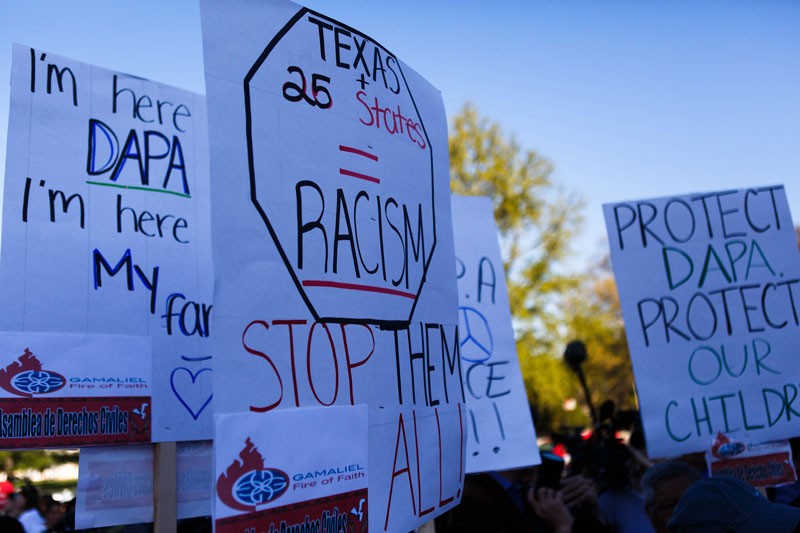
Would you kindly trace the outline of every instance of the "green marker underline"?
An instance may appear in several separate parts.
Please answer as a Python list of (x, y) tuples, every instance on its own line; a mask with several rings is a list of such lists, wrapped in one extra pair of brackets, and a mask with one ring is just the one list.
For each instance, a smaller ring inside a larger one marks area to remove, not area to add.
[(88, 181), (87, 179), (86, 183), (91, 185), (95, 185), (109, 187), (125, 189), (137, 190), (160, 193), (175, 195), (180, 197), (187, 198), (191, 198), (191, 195), (168, 190), (149, 188), (145, 187), (124, 185), (112, 183), (102, 182)]

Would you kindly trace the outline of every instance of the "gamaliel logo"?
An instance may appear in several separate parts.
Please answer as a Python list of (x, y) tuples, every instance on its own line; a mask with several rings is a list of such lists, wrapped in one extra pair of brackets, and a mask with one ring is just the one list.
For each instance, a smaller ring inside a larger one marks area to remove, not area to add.
[(720, 432), (719, 431), (711, 448), (711, 452), (713, 456), (722, 459), (734, 457), (746, 451), (746, 446), (744, 443), (733, 441), (728, 437)]
[(273, 468), (265, 468), (262, 455), (257, 450), (251, 440), (247, 438), (244, 447), (239, 455), (227, 469), (217, 480), (217, 495), (228, 507), (242, 511), (254, 512), (258, 506), (275, 500), (285, 493), (289, 485), (289, 476), (281, 470)]
[(7, 391), (19, 396), (30, 398), (35, 395), (52, 393), (61, 389), (66, 385), (66, 379), (61, 374), (51, 371), (42, 369), (42, 364), (27, 347), (24, 353), (14, 362), (0, 371), (0, 387)]

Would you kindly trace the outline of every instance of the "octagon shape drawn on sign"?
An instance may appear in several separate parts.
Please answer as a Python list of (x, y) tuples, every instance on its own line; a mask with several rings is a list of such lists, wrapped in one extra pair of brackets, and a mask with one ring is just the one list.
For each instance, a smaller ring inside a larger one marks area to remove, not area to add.
[(433, 159), (429, 138), (398, 59), (371, 38), (322, 14), (303, 8), (284, 26), (261, 53), (244, 79), (247, 142), (251, 199), (305, 303), (317, 321), (365, 323), (405, 327), (411, 320), (436, 244)]

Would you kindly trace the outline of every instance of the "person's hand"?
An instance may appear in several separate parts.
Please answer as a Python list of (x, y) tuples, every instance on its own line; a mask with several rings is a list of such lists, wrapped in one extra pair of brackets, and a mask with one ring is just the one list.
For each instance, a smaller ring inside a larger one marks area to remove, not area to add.
[(561, 481), (561, 489), (564, 501), (568, 507), (572, 509), (585, 505), (592, 507), (596, 507), (598, 502), (598, 496), (596, 486), (592, 480), (582, 475), (577, 475), (564, 478)]
[(528, 502), (535, 514), (547, 522), (556, 533), (567, 533), (571, 531), (573, 525), (574, 519), (567, 506), (564, 501), (562, 493), (549, 488), (530, 489), (528, 493)]

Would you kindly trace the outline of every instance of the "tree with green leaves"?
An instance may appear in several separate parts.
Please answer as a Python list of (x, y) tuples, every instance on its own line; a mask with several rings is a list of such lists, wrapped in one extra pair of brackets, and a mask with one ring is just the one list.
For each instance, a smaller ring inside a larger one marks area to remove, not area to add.
[(565, 398), (577, 396), (577, 383), (560, 359), (564, 345), (563, 316), (560, 310), (564, 295), (579, 286), (579, 277), (568, 273), (563, 265), (570, 253), (570, 244), (580, 226), (581, 201), (573, 194), (568, 194), (552, 179), (553, 165), (535, 151), (523, 149), (515, 139), (503, 132), (499, 124), (479, 115), (474, 107), (468, 104), (453, 118), (449, 142), (451, 189), (454, 194), (487, 196), (493, 199), (495, 219), (499, 229), (519, 358), (529, 396), (538, 414), (536, 422), (541, 431), (575, 421), (575, 413), (566, 412), (561, 408)]
[(633, 374), (619, 299), (614, 276), (611, 270), (608, 255), (604, 260), (592, 268), (582, 281), (580, 286), (566, 298), (564, 311), (566, 328), (570, 337), (580, 339), (585, 343), (588, 355), (584, 370), (594, 405), (599, 405), (608, 400), (613, 401), (618, 409), (635, 409), (635, 399)]
[(17, 450), (15, 451), (0, 451), (0, 471), (6, 472), (6, 475), (12, 476), (21, 471), (31, 470), (42, 471), (53, 466), (68, 463), (77, 463), (78, 457), (76, 453), (70, 450)]

